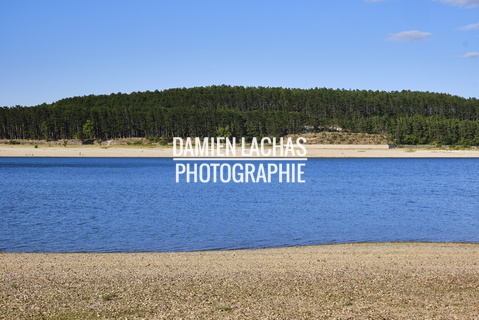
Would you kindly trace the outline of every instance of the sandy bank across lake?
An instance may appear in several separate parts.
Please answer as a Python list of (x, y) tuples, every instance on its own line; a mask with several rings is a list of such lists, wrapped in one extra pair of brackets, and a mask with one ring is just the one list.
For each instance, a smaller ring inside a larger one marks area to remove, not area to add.
[[(68, 147), (39, 145), (36, 149), (33, 145), (0, 145), (0, 157), (153, 157), (162, 157), (169, 158), (173, 157), (173, 150), (171, 147), (147, 146), (130, 146), (116, 145), (107, 147), (95, 146), (69, 146)], [(470, 157), (475, 158), (479, 157), (479, 150), (458, 150), (415, 148), (395, 148), (389, 149), (387, 145), (305, 145), (307, 150), (307, 157), (310, 158), (468, 158)]]
[(252, 319), (479, 319), (479, 244), (435, 243), (360, 243), (271, 249), (173, 253), (65, 253), (61, 254), (23, 253), (0, 253), (0, 319)]

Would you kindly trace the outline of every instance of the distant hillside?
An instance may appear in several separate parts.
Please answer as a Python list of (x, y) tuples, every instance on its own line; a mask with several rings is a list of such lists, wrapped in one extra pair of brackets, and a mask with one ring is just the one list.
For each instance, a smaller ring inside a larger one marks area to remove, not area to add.
[(0, 139), (102, 139), (144, 137), (168, 140), (175, 136), (234, 136), (241, 137), (284, 136), (289, 134), (343, 131), (353, 133), (382, 134), (398, 144), (454, 144), (479, 145), (479, 99), (467, 99), (446, 94), (407, 91), (395, 92), (356, 90), (337, 90), (322, 88), (309, 89), (227, 86), (217, 86), (173, 89), (158, 91), (136, 92), (129, 94), (94, 95), (62, 99), (54, 103), (28, 107), (0, 108)]

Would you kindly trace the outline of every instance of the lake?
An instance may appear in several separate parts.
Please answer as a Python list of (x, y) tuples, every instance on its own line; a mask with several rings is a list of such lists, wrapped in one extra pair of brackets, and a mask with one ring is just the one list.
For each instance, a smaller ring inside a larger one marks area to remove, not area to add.
[(161, 158), (0, 158), (0, 252), (103, 252), (180, 251), (261, 248), (339, 243), (393, 241), (479, 242), (479, 181), (477, 173), (479, 159), (308, 159), (304, 168), (305, 183), (197, 183), (175, 182), (175, 160)]

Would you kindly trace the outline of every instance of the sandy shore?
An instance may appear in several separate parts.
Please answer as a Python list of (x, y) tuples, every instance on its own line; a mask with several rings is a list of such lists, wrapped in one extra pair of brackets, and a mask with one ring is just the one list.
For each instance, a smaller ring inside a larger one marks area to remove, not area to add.
[(479, 244), (429, 243), (364, 243), (253, 250), (174, 253), (78, 253), (67, 254), (0, 253), (0, 318), (5, 319), (266, 319), (479, 319)]
[[(114, 146), (107, 147), (93, 146), (39, 146), (36, 148), (32, 145), (0, 145), (0, 157), (173, 157), (173, 149), (169, 147)], [(306, 145), (307, 153), (307, 158), (432, 158), (453, 157), (451, 158), (479, 157), (479, 150), (451, 150), (419, 148), (395, 148), (389, 149), (387, 145)]]

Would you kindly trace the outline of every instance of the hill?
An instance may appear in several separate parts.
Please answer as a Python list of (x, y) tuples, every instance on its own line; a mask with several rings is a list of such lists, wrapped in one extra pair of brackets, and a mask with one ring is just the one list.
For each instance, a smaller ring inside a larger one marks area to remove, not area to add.
[(406, 91), (389, 92), (364, 90), (345, 90), (321, 88), (305, 89), (229, 86), (218, 86), (171, 89), (162, 91), (123, 93), (66, 98), (53, 103), (29, 107), (0, 107), (0, 139), (43, 139), (48, 140), (71, 139), (98, 139), (105, 140), (121, 138), (141, 137), (168, 140), (175, 136), (231, 136), (242, 137), (285, 136), (291, 134), (334, 132), (381, 134), (397, 144), (447, 144), (479, 145), (479, 101), (474, 98), (466, 99), (461, 97), (438, 93)]

